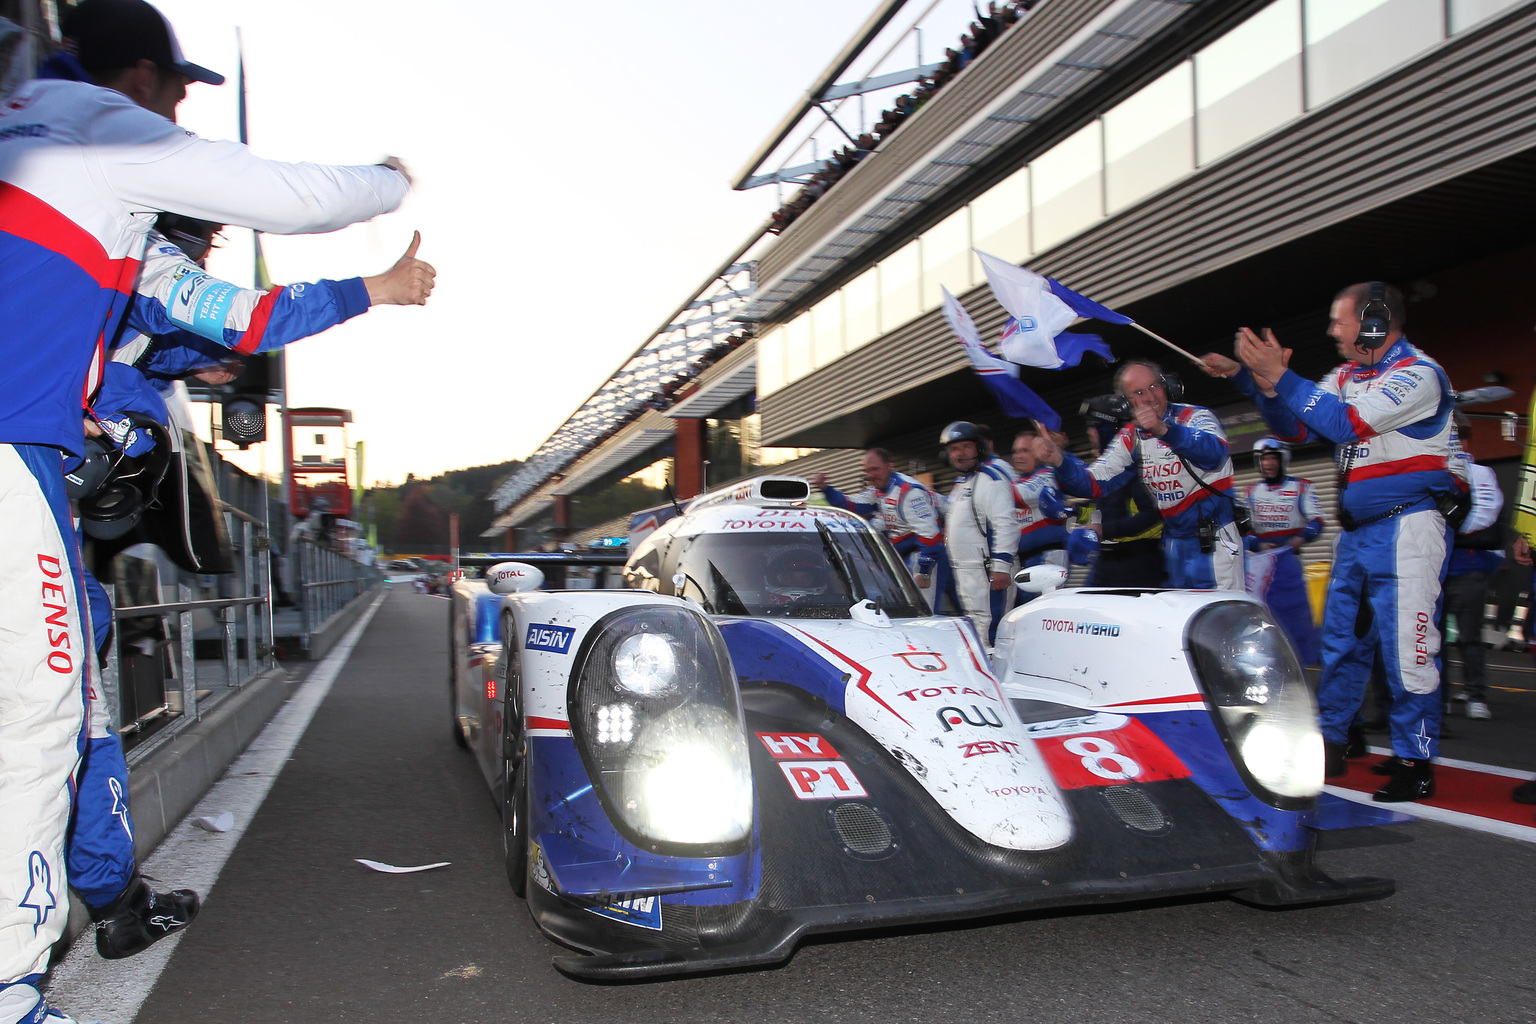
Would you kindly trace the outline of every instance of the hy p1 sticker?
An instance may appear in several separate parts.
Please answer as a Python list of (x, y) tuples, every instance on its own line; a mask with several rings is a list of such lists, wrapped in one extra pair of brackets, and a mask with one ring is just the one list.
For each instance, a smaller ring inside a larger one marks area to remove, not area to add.
[(838, 753), (824, 737), (813, 734), (773, 733), (756, 733), (758, 738), (776, 760), (800, 758), (838, 758)]
[(661, 930), (662, 924), (660, 898), (655, 896), (642, 896), (636, 898), (588, 907), (589, 912), (623, 923), (653, 930)]
[(826, 761), (780, 761), (778, 764), (796, 797), (801, 800), (830, 800), (868, 797), (868, 793), (846, 763), (840, 760)]
[(574, 632), (573, 628), (549, 624), (532, 623), (528, 628), (525, 643), (526, 649), (565, 654), (570, 653), (570, 647)]

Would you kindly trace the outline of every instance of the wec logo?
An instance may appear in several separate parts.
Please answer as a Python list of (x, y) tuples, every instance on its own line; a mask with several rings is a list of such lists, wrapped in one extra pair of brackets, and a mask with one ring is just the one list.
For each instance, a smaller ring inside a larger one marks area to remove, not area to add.
[(530, 624), (525, 641), (525, 648), (564, 654), (569, 653), (569, 646), (574, 634), (573, 628), (547, 624)]

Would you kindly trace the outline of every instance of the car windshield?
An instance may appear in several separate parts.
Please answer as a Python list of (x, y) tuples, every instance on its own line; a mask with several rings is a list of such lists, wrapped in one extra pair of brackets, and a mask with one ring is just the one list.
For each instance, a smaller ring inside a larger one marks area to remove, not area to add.
[(677, 569), (685, 578), (681, 593), (695, 599), (712, 614), (807, 618), (850, 618), (849, 607), (862, 600), (873, 600), (892, 618), (913, 617), (929, 614), (911, 578), (887, 545), (865, 527), (834, 521), (819, 524), (815, 533), (776, 531), (753, 534), (704, 534), (686, 541)]

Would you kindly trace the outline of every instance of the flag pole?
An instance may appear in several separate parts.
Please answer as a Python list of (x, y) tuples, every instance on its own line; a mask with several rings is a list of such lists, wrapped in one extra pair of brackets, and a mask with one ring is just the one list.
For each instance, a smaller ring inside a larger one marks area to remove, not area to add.
[(1130, 325), (1200, 366), (1204, 366), (1203, 360), (1177, 345), (1146, 328), (1137, 322), (1131, 321)]

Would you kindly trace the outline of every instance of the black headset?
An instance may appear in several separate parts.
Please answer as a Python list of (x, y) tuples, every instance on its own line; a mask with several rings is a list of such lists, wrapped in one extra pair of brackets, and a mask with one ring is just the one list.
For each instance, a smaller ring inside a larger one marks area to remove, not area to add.
[(1386, 302), (1386, 285), (1378, 280), (1369, 283), (1366, 301), (1359, 314), (1360, 324), (1356, 342), (1361, 348), (1374, 351), (1384, 346), (1391, 331), (1391, 314)]

